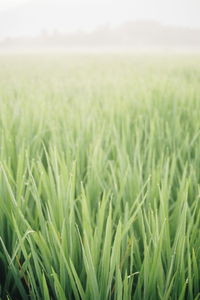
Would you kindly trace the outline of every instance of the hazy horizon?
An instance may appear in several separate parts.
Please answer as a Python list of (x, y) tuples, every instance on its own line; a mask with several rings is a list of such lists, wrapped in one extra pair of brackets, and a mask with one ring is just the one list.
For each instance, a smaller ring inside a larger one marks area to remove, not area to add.
[(1, 0), (0, 7), (0, 38), (22, 36), (37, 36), (44, 30), (51, 32), (57, 30), (62, 33), (80, 31), (92, 31), (104, 24), (108, 24), (113, 28), (128, 21), (147, 20), (158, 22), (164, 25), (170, 25), (178, 27), (195, 28), (200, 28), (200, 20), (198, 12), (200, 9), (200, 2), (196, 0), (170, 0), (166, 1), (154, 0), (143, 0), (139, 1), (123, 0), (119, 0), (115, 1), (111, 0), (88, 0), (84, 1), (78, 0), (71, 0), (67, 1), (57, 0)]

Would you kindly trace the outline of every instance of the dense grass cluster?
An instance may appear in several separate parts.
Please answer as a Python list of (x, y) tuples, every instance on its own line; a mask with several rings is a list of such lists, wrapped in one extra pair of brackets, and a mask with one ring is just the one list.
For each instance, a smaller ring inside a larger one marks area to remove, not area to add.
[(182, 57), (145, 57), (126, 55), (75, 55), (21, 56), (0, 57), (0, 299), (7, 299), (109, 300), (114, 300), (200, 299), (200, 200), (200, 58), (188, 56)]

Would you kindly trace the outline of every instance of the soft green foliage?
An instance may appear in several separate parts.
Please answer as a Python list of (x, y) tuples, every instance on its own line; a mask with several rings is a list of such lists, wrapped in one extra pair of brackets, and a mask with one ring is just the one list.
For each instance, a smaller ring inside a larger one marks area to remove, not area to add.
[(200, 57), (143, 56), (119, 55), (98, 55), (0, 56), (0, 270), (0, 299), (15, 299), (102, 300), (111, 299), (116, 300), (199, 299), (200, 285), (200, 152)]

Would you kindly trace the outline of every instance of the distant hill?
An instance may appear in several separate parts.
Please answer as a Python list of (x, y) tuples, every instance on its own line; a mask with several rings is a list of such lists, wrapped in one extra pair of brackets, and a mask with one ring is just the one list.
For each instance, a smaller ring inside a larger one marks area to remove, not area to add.
[(200, 29), (192, 29), (170, 26), (163, 25), (159, 23), (151, 21), (134, 21), (132, 22), (128, 22), (114, 28), (107, 25), (99, 27), (90, 33), (82, 31), (68, 34), (60, 33), (59, 31), (43, 32), (39, 35), (35, 37), (28, 37), (4, 38), (0, 43), (0, 49), (17, 47), (34, 48), (40, 47), (44, 48), (48, 47), (53, 48), (60, 47), (65, 49), (76, 48), (143, 48), (147, 47), (158, 48), (167, 48), (196, 49), (200, 49)]

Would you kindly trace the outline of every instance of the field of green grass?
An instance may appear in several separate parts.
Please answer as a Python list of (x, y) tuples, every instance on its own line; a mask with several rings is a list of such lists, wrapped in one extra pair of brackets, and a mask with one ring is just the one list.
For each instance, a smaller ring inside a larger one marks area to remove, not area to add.
[(169, 56), (109, 55), (42, 55), (0, 56), (0, 300), (34, 299), (43, 300), (158, 300), (195, 300), (200, 299), (200, 78), (200, 56)]

